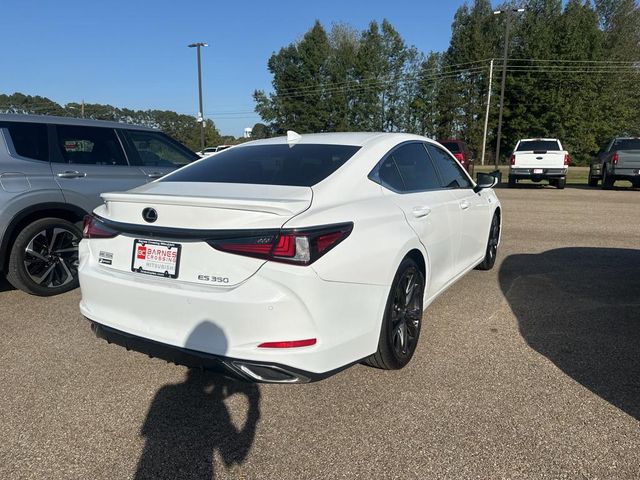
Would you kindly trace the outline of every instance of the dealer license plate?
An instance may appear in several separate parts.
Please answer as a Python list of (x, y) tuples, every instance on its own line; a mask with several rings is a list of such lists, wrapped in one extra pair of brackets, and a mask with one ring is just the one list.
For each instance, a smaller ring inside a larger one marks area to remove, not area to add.
[(533, 173), (536, 174), (541, 174), (543, 173), (543, 169), (533, 169)]
[(153, 240), (135, 239), (133, 245), (133, 250), (131, 270), (134, 272), (169, 278), (178, 278), (181, 245), (176, 243)]

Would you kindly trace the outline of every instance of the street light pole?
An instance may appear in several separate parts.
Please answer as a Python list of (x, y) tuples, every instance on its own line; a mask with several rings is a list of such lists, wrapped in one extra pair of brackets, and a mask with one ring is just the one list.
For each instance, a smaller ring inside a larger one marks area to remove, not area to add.
[(205, 147), (205, 127), (203, 111), (202, 87), (201, 64), (201, 53), (200, 51), (201, 47), (206, 47), (209, 45), (201, 41), (196, 43), (190, 44), (189, 43), (188, 48), (197, 48), (197, 57), (198, 79), (199, 107), (198, 117), (198, 121), (200, 124), (200, 128), (201, 152)]
[(518, 9), (510, 9), (493, 11), (494, 15), (498, 15), (504, 13), (506, 14), (506, 26), (503, 59), (503, 63), (500, 100), (499, 109), (498, 127), (496, 144), (495, 161), (496, 175), (500, 174), (498, 169), (500, 150), (501, 136), (503, 112), (503, 108), (506, 80), (506, 72), (508, 56), (509, 42), (509, 36), (512, 13), (517, 13), (526, 11), (522, 8)]

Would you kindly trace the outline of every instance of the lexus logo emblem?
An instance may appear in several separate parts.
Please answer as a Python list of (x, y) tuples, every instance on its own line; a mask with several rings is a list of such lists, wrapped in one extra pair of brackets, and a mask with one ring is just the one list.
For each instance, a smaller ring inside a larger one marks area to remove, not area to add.
[(157, 220), (158, 216), (157, 212), (155, 209), (151, 208), (145, 208), (142, 212), (142, 216), (145, 221), (149, 223), (153, 223)]

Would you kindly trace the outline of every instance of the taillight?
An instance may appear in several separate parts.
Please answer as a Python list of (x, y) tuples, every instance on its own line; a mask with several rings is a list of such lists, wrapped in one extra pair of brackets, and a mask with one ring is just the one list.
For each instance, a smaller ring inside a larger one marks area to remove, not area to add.
[(92, 215), (85, 215), (83, 223), (83, 238), (87, 239), (112, 238), (118, 235), (118, 232), (107, 226), (101, 221), (96, 217)]
[(464, 164), (464, 154), (462, 153), (453, 153), (454, 157), (462, 164)]
[(515, 165), (516, 159), (516, 155), (514, 154), (512, 154), (510, 158), (510, 165)]
[(612, 163), (615, 165), (617, 165), (619, 160), (618, 153), (619, 152), (614, 152), (613, 156), (612, 157)]
[(349, 236), (353, 228), (353, 223), (342, 224), (300, 229), (283, 229), (279, 231), (269, 231), (250, 236), (208, 240), (208, 244), (221, 251), (273, 261), (303, 265), (308, 265), (314, 262)]
[(564, 155), (564, 166), (569, 166), (570, 161), (570, 157), (568, 153)]

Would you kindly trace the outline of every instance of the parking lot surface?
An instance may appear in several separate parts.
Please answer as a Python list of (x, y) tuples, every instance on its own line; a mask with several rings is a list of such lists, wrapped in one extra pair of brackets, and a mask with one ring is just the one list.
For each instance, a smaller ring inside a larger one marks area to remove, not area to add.
[(96, 339), (78, 310), (79, 291), (52, 298), (31, 297), (0, 284), (0, 479), (37, 478), (279, 478), (640, 478), (640, 192), (623, 189), (607, 191), (571, 188), (564, 190), (533, 187), (497, 190), (504, 209), (503, 239), (495, 269), (489, 272), (472, 271), (426, 309), (419, 347), (410, 365), (401, 371), (387, 372), (358, 365), (319, 383), (297, 386), (243, 384), (151, 359)]

